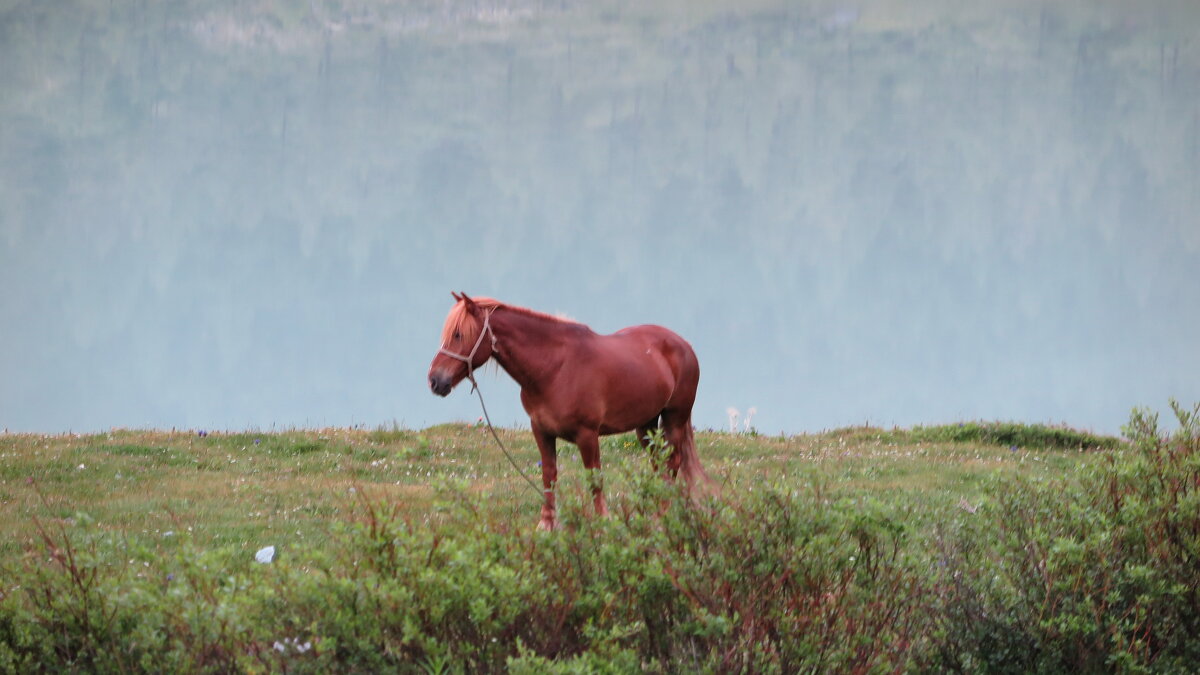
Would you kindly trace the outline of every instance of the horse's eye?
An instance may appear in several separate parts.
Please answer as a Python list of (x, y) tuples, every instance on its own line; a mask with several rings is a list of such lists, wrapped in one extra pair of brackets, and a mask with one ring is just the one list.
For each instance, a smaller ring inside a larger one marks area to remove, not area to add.
[(456, 340), (461, 339), (461, 334), (459, 331), (455, 331), (452, 337)]

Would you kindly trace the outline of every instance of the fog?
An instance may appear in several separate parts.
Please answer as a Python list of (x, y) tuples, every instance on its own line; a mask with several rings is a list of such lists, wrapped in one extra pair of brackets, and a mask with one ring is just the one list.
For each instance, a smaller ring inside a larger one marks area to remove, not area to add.
[[(235, 429), (398, 424), (415, 427), (479, 417), (478, 404), (462, 386), (446, 400), (431, 396), (424, 378), (455, 290), (573, 317), (604, 333), (638, 323), (666, 324), (693, 343), (703, 368), (694, 419), (698, 427), (726, 427), (726, 407), (757, 408), (754, 424), (762, 432), (804, 432), (862, 423), (885, 426), (991, 419), (1060, 423), (1115, 434), (1133, 406), (1200, 401), (1200, 10), (1194, 3), (902, 1), (822, 2), (262, 1), (4, 0), (0, 13), (0, 429), (51, 432), (133, 427)], [(526, 425), (514, 384), (502, 373), (480, 378), (494, 422)]]

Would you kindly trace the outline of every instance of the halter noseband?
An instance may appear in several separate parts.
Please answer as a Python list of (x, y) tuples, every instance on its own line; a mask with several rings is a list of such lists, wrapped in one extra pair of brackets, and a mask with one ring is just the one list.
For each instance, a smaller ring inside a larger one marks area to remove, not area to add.
[(472, 384), (472, 390), (477, 389), (477, 383), (473, 375), (473, 359), (484, 338), (485, 334), (490, 334), (491, 338), (491, 345), (494, 352), (497, 341), (494, 331), (490, 327), (490, 317), (495, 308), (487, 311), (480, 334), (470, 353), (466, 356), (449, 351), (443, 347), (439, 349), (439, 353), (467, 363), (467, 378)]

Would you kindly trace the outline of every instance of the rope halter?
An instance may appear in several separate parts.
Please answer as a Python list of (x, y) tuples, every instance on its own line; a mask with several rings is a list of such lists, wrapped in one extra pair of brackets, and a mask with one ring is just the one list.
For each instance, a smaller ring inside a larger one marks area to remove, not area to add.
[(497, 341), (494, 331), (490, 328), (490, 317), (495, 308), (487, 312), (479, 335), (470, 353), (466, 356), (447, 350), (444, 346), (439, 349), (439, 353), (461, 361), (465, 362), (467, 367), (467, 378), (472, 384), (472, 391), (478, 390), (477, 383), (473, 375), (473, 359), (483, 340), (485, 335), (490, 335), (491, 339), (491, 347), (494, 352)]
[[(525, 473), (518, 464), (500, 438), (492, 424), (480, 390), (473, 375), (473, 359), (483, 340), (485, 334), (491, 334), (491, 348), (495, 351), (497, 340), (496, 336), (490, 325), (490, 316), (497, 308), (493, 308), (486, 313), (481, 331), (470, 353), (466, 356), (447, 350), (444, 346), (439, 349), (439, 353), (464, 362), (467, 366), (467, 377), (472, 383), (472, 392), (477, 394), (480, 402), (484, 418), (487, 422), (488, 429), (505, 455), (520, 475), (533, 490), (538, 491), (537, 486)], [(545, 493), (552, 493), (553, 489), (545, 489)]]

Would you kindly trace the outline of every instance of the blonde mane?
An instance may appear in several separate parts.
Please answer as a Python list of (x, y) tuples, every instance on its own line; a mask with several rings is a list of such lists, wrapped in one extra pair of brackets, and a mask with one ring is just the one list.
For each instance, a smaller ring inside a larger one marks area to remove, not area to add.
[[(442, 348), (446, 347), (457, 332), (461, 337), (463, 344), (473, 345), (477, 339), (482, 328), (482, 323), (476, 319), (467, 311), (466, 304), (462, 301), (458, 301), (451, 309), (447, 315), (441, 336)], [(507, 310), (533, 317), (562, 323), (577, 324), (578, 322), (566, 318), (554, 316), (523, 307), (507, 304), (492, 298), (484, 297), (476, 297), (471, 300), (483, 310), (489, 312), (501, 307)]]

